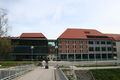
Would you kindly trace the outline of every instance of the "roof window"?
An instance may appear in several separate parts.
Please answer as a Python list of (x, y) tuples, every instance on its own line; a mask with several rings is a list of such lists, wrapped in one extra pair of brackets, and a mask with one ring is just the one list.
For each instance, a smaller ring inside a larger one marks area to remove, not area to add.
[(90, 32), (88, 31), (83, 32), (86, 34), (90, 34)]

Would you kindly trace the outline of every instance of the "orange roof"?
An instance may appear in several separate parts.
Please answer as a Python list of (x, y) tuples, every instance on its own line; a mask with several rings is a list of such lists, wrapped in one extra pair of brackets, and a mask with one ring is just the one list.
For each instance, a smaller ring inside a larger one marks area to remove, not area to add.
[(22, 33), (20, 37), (21, 38), (47, 38), (41, 33)]
[(112, 37), (114, 40), (120, 40), (120, 34), (104, 34), (107, 35), (108, 37)]
[[(59, 39), (102, 39), (98, 37), (102, 37), (103, 40), (103, 38), (106, 39), (107, 38), (108, 40), (108, 37), (102, 33), (94, 29), (68, 29), (64, 32), (62, 32), (64, 33), (57, 38)], [(93, 38), (93, 37), (94, 37), (95, 38)]]

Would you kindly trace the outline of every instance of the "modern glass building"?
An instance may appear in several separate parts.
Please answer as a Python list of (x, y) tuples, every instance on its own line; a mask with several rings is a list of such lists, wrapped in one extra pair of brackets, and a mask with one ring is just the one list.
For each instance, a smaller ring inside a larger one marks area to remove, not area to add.
[(23, 33), (23, 35), (22, 33), (20, 37), (11, 38), (13, 39), (11, 41), (13, 45), (13, 51), (11, 55), (13, 60), (42, 60), (47, 58), (48, 54), (48, 41), (46, 37), (41, 33)]

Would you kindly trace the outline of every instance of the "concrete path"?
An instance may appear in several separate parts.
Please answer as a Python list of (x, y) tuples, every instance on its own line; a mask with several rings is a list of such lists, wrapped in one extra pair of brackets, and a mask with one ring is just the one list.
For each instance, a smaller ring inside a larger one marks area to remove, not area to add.
[(54, 68), (49, 67), (51, 68), (49, 69), (43, 69), (39, 67), (33, 70), (34, 71), (29, 72), (24, 75), (21, 76), (14, 79), (12, 80), (55, 80), (54, 77)]
[(120, 68), (120, 66), (114, 66), (102, 67), (80, 67), (70, 66), (71, 69), (78, 70), (84, 70), (97, 69), (113, 69)]

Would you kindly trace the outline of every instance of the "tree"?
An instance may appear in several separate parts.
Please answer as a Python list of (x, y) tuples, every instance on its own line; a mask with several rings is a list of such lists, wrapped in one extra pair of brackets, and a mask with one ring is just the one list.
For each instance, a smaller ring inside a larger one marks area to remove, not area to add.
[(6, 36), (7, 34), (8, 28), (8, 24), (7, 11), (4, 9), (0, 9), (0, 37)]
[(5, 37), (6, 38), (1, 38), (0, 41), (0, 60), (6, 60), (10, 59), (10, 51), (12, 50), (11, 46), (11, 42), (10, 39)]
[(8, 28), (9, 27), (8, 24), (7, 11), (4, 9), (0, 9), (0, 60), (5, 60), (10, 58), (10, 52), (12, 47), (11, 44), (10, 38), (7, 36)]

